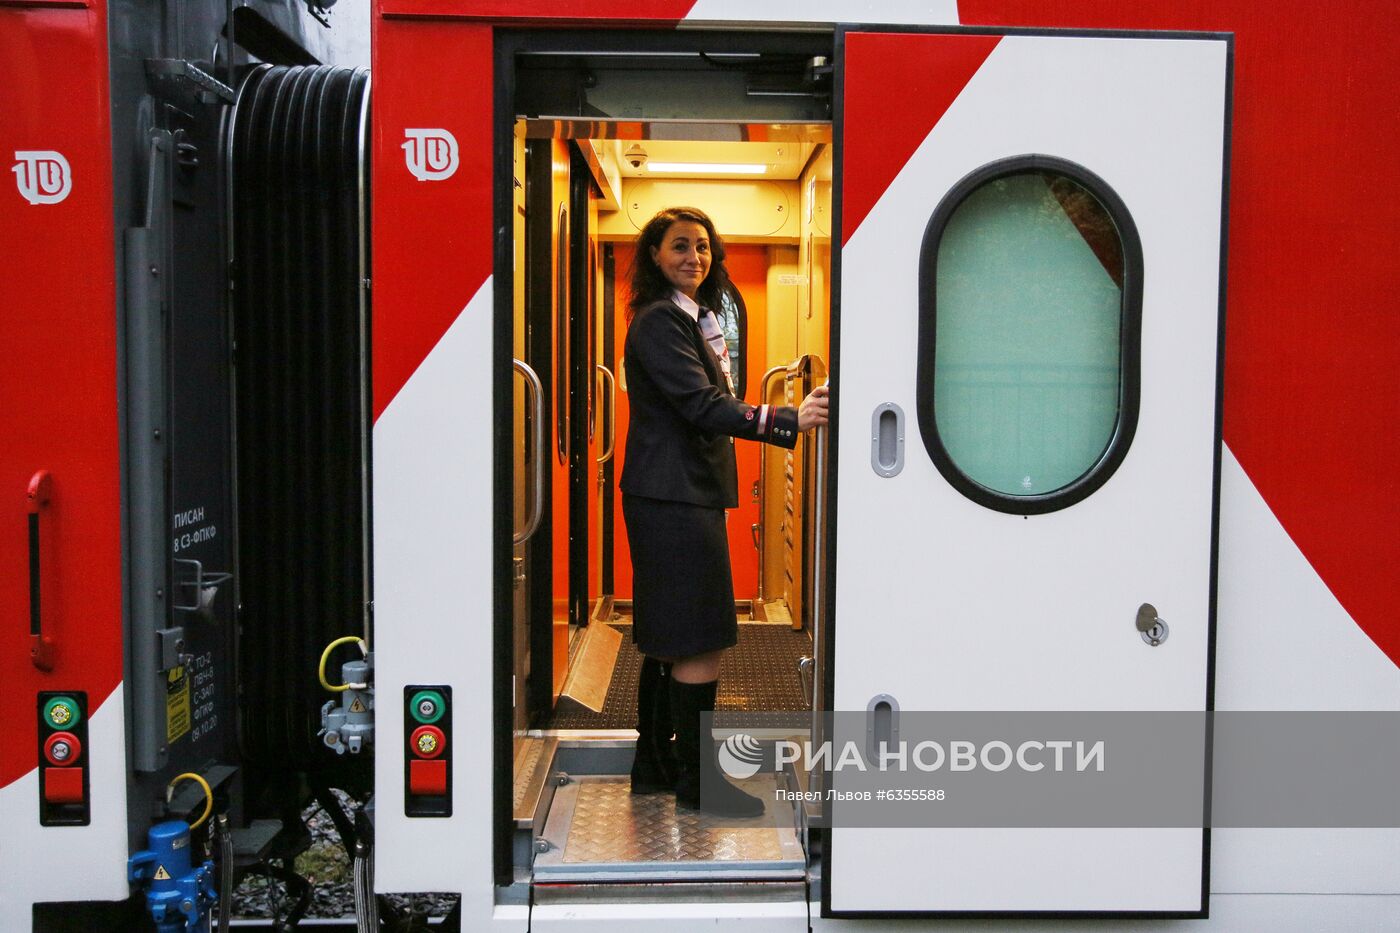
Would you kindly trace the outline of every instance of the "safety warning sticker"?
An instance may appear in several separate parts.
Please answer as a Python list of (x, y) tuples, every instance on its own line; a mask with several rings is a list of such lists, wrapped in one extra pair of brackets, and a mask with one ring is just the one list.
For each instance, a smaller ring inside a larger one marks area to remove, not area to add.
[(163, 865), (157, 867), (157, 869), (153, 877), (156, 880), (169, 880), (171, 876)]
[(173, 743), (191, 731), (191, 722), (190, 679), (183, 666), (176, 666), (167, 673), (167, 695), (166, 699), (167, 719), (167, 743)]

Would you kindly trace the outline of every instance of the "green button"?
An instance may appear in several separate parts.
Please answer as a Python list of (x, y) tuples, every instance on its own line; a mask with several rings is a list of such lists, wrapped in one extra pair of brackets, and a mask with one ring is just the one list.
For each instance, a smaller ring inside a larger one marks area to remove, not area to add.
[(75, 726), (81, 717), (77, 702), (68, 696), (60, 696), (50, 699), (45, 705), (43, 715), (44, 720), (52, 729), (69, 729)]
[(445, 711), (445, 701), (441, 693), (435, 690), (422, 690), (414, 694), (410, 702), (410, 712), (414, 719), (420, 723), (429, 724), (437, 722), (443, 715)]

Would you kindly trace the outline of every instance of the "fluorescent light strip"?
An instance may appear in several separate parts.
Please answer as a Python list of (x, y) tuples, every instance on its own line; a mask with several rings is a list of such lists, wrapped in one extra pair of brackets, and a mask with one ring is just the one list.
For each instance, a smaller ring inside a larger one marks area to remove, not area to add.
[(764, 174), (767, 170), (767, 164), (741, 163), (693, 163), (671, 162), (647, 162), (647, 172), (693, 174)]

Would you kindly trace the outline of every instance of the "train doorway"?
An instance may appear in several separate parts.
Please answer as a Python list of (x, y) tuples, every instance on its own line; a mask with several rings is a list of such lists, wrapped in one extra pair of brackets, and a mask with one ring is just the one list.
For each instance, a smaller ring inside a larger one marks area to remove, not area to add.
[[(833, 157), (830, 111), (830, 35), (688, 37), (532, 34), (509, 38), (514, 116), (509, 131), (513, 289), (498, 304), (497, 326), (510, 326), (516, 376), (512, 398), (515, 542), (511, 636), (514, 695), (511, 766), (514, 872), (529, 872), (541, 897), (561, 896), (581, 885), (687, 881), (736, 886), (759, 883), (777, 900), (804, 904), (811, 824), (792, 804), (766, 813), (757, 826), (730, 827), (676, 810), (669, 795), (628, 795), (640, 657), (630, 642), (631, 559), (617, 486), (624, 463), (628, 425), (627, 376), (622, 360), (634, 239), (647, 220), (663, 207), (694, 204), (716, 219), (734, 288), (719, 309), (736, 395), (751, 404), (794, 404), (828, 376)], [(818, 441), (807, 437), (792, 451), (745, 442), (736, 444), (741, 502), (726, 521), (741, 641), (726, 657), (719, 708), (736, 713), (778, 713), (807, 738), (818, 681), (820, 458)]]
[[(768, 231), (763, 314), (747, 291), (734, 316), (756, 399), (832, 378), (836, 394), (832, 442), (789, 462), (762, 458), (751, 544), (761, 562), (749, 611), (784, 621), (808, 641), (790, 666), (804, 709), (863, 711), (866, 718), (829, 738), (855, 744), (919, 710), (1209, 710), (1211, 701), (1219, 447), (1221, 220), (1229, 70), (1228, 37), (837, 30), (834, 49), (812, 48), (813, 37), (747, 35), (748, 47), (707, 50), (727, 34), (644, 37), (602, 38), (519, 36), (505, 54), (511, 122), (499, 121), (498, 165), (515, 164), (522, 174), (496, 183), (516, 198), (516, 302), (497, 299), (497, 326), (510, 328), (526, 369), (549, 368), (530, 409), (516, 397), (517, 474), (538, 476), (533, 497), (517, 488), (517, 523), (551, 525), (516, 554), (524, 577), (510, 626), (518, 652), (514, 748), (516, 868), (545, 899), (597, 885), (657, 881), (764, 882), (780, 903), (802, 885), (818, 886), (824, 917), (1045, 912), (1199, 916), (1208, 893), (1208, 834), (1199, 827), (1001, 827), (1006, 831), (837, 823), (832, 806), (770, 813), (779, 843), (748, 865), (608, 846), (663, 825), (672, 840), (686, 835), (674, 814), (637, 821), (624, 787), (632, 734), (625, 724), (585, 719), (568, 729), (560, 713), (603, 714), (625, 651), (625, 551), (603, 519), (625, 417), (626, 373), (617, 371), (619, 270), (629, 240), (658, 206), (700, 198), (702, 147), (713, 143), (809, 145), (786, 219)], [(795, 342), (784, 346), (771, 329), (783, 285), (796, 288)], [(592, 811), (605, 828), (577, 836), (605, 846), (573, 849), (577, 816)], [(771, 97), (808, 110), (777, 115), (752, 102)], [(959, 883), (928, 887), (930, 858)], [(818, 741), (820, 719), (811, 714), (794, 734)], [(1184, 783), (1204, 803), (1206, 765)], [(764, 58), (783, 43), (808, 44), (785, 60)], [(554, 481), (526, 449), (555, 457)], [(765, 202), (753, 189), (740, 199), (748, 211)], [(795, 244), (776, 231), (796, 219)], [(765, 347), (752, 338), (764, 316)]]

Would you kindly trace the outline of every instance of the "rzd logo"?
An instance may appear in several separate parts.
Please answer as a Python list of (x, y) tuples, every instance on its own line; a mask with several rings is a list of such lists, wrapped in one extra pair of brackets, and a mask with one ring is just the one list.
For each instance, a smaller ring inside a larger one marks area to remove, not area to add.
[(406, 154), (406, 161), (409, 171), (421, 181), (434, 181), (447, 179), (455, 173), (459, 165), (458, 145), (454, 136), (446, 129), (405, 129), (406, 142), (401, 145)]
[(23, 197), (32, 204), (55, 204), (61, 202), (69, 195), (72, 185), (71, 168), (65, 157), (56, 151), (16, 151), (14, 155), (17, 161), (12, 170), (16, 176), (18, 190)]

